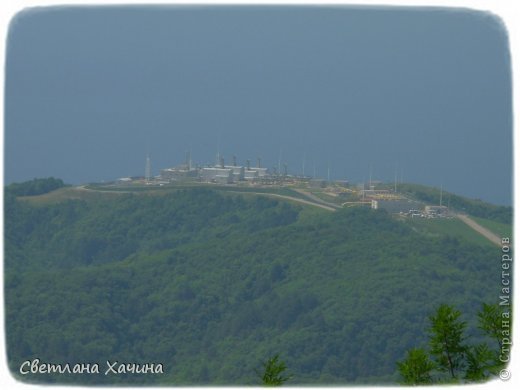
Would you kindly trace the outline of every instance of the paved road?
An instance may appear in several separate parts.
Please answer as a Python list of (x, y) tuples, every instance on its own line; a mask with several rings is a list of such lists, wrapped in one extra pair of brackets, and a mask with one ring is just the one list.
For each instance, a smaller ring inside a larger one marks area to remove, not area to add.
[(81, 186), (72, 187), (76, 190), (94, 192), (111, 193), (115, 194), (122, 193), (132, 193), (136, 191), (120, 190), (118, 189), (117, 191), (111, 190), (95, 189), (89, 188), (85, 188), (88, 186), (86, 185), (79, 185)]
[(502, 246), (501, 242), (501, 238), (492, 232), (488, 229), (479, 224), (470, 218), (466, 215), (460, 214), (455, 215), (470, 227), (496, 245)]
[[(312, 194), (306, 191), (298, 189), (294, 190), (312, 199), (312, 201), (289, 196), (270, 193), (256, 192), (245, 192), (235, 191), (240, 193), (261, 195), (280, 198), (289, 200), (304, 204), (322, 208), (329, 211), (335, 211), (340, 207), (334, 204), (326, 202)], [(486, 228), (476, 222), (464, 214), (456, 214), (455, 216), (465, 223), (471, 228), (496, 245), (501, 247), (501, 238)], [(100, 190), (84, 188), (85, 186), (78, 186), (77, 189), (82, 190), (98, 192), (111, 192)], [(131, 192), (129, 191), (117, 191), (120, 192)]]
[[(266, 195), (264, 196), (276, 197), (285, 199), (290, 200), (304, 204), (318, 207), (331, 211), (336, 211), (336, 208), (331, 207), (321, 203), (317, 203), (310, 201), (294, 197), (289, 196), (270, 193), (254, 192), (241, 192), (239, 193), (247, 194)], [(235, 191), (238, 192), (240, 191)]]
[[(276, 194), (271, 193), (257, 192), (250, 192), (232, 191), (236, 193), (262, 195), (272, 197), (276, 197), (297, 202), (300, 203), (317, 207), (330, 211), (336, 211), (336, 208), (331, 207), (326, 205), (326, 204), (314, 202), (294, 197)], [(88, 188), (84, 185), (75, 187), (77, 190), (81, 190), (94, 192), (113, 193), (127, 193), (133, 191), (108, 191), (100, 189), (92, 189)]]
[(311, 193), (301, 189), (292, 189), (295, 191), (307, 197), (313, 201), (314, 203), (318, 203), (319, 204), (324, 205), (332, 209), (338, 209), (342, 207), (336, 204), (327, 202), (323, 200)]

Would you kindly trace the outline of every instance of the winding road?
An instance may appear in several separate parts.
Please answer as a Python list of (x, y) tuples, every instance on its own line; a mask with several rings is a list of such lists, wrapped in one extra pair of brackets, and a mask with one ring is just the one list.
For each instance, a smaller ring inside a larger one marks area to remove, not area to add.
[(336, 208), (320, 203), (310, 201), (294, 197), (289, 196), (270, 193), (252, 192), (240, 192), (246, 194), (250, 194), (252, 193), (258, 195), (263, 195), (271, 197), (276, 197), (285, 199), (297, 202), (308, 205), (310, 205), (331, 211), (336, 211)]
[[(288, 200), (307, 205), (318, 207), (330, 211), (335, 211), (340, 208), (339, 206), (325, 201), (306, 191), (299, 189), (294, 189), (299, 193), (309, 198), (311, 200), (307, 200), (290, 196), (270, 193), (256, 192), (243, 192), (246, 194), (262, 195), (270, 197), (274, 197)], [(502, 246), (502, 242), (501, 238), (491, 231), (483, 226), (479, 224), (465, 214), (456, 214), (456, 217), (466, 224), (472, 229), (487, 239), (494, 244), (500, 247)], [(75, 189), (100, 192), (111, 192), (95, 189), (84, 188), (85, 186), (79, 186)], [(117, 191), (120, 192), (131, 192), (129, 191)]]

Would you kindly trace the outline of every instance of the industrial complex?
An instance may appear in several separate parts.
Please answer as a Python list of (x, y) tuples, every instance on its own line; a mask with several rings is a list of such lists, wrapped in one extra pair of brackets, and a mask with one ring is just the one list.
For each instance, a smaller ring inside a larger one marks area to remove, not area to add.
[(442, 189), (439, 204), (433, 205), (411, 199), (404, 194), (398, 192), (397, 181), (393, 185), (372, 181), (354, 185), (345, 180), (330, 180), (330, 171), (327, 180), (315, 177), (291, 174), (288, 170), (287, 163), (271, 169), (263, 167), (261, 158), (257, 157), (253, 165), (249, 159), (245, 160), (245, 164), (239, 164), (236, 156), (232, 155), (230, 163), (226, 163), (224, 156), (217, 153), (215, 164), (202, 166), (193, 163), (190, 152), (186, 152), (183, 163), (173, 167), (161, 169), (159, 175), (152, 177), (150, 156), (146, 156), (145, 177), (127, 177), (118, 179), (112, 184), (117, 186), (134, 185), (159, 186), (196, 183), (203, 183), (228, 186), (266, 188), (280, 187), (291, 188), (315, 202), (335, 208), (362, 206), (385, 210), (393, 214), (397, 214), (417, 218), (452, 218), (449, 208), (442, 204)]
[(191, 153), (186, 152), (186, 157), (184, 163), (175, 167), (162, 169), (159, 176), (156, 179), (168, 182), (185, 181), (196, 181), (221, 184), (245, 183), (266, 184), (281, 180), (282, 179), (286, 180), (290, 177), (285, 169), (284, 175), (269, 172), (267, 168), (261, 166), (261, 160), (258, 156), (255, 167), (251, 164), (250, 160), (246, 160), (246, 165), (241, 165), (237, 164), (237, 158), (233, 155), (231, 165), (226, 165), (224, 157), (218, 154), (215, 165), (211, 166), (193, 166), (191, 158)]

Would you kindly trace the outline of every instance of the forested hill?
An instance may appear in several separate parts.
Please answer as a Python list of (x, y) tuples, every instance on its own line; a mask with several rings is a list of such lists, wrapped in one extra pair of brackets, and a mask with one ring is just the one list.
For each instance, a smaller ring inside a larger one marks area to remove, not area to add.
[(428, 315), (441, 303), (455, 304), (463, 313), (475, 313), (482, 302), (495, 302), (500, 284), (499, 251), (490, 244), (478, 244), (450, 236), (427, 234), (380, 211), (358, 208), (330, 212), (261, 196), (230, 194), (201, 188), (154, 194), (119, 194), (91, 200), (70, 200), (54, 204), (34, 205), (5, 193), (5, 272), (6, 328), (9, 366), (16, 376), (22, 362), (36, 358), (48, 363), (117, 361), (139, 363), (163, 363), (165, 375), (85, 375), (29, 374), (20, 379), (41, 382), (204, 384), (259, 385), (256, 371), (268, 357), (279, 353), (293, 376), (288, 384), (396, 383), (396, 364), (410, 348), (424, 343)]
[(47, 178), (39, 178), (32, 180), (20, 183), (13, 183), (6, 187), (5, 190), (8, 193), (17, 196), (32, 196), (47, 193), (65, 186), (64, 182), (60, 179), (51, 177)]

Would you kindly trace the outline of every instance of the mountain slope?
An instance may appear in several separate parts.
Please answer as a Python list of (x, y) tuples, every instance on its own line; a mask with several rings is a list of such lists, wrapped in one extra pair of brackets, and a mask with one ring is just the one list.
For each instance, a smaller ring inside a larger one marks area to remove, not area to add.
[(490, 245), (474, 243), (462, 237), (427, 234), (378, 210), (356, 209), (308, 213), (304, 207), (260, 196), (224, 194), (202, 188), (152, 195), (121, 194), (116, 197), (33, 206), (6, 195), (6, 235), (5, 264), (7, 348), (10, 367), (15, 374), (23, 361), (36, 358), (46, 362), (99, 362), (112, 361), (164, 363), (164, 376), (46, 375), (24, 375), (23, 380), (91, 383), (258, 384), (255, 371), (267, 357), (279, 352), (294, 377), (290, 383), (329, 384), (368, 383), (391, 383), (397, 381), (395, 362), (403, 357), (406, 350), (425, 341), (426, 317), (441, 303), (455, 304), (465, 313), (474, 313), (482, 301), (495, 302), (500, 282), (499, 253)]

